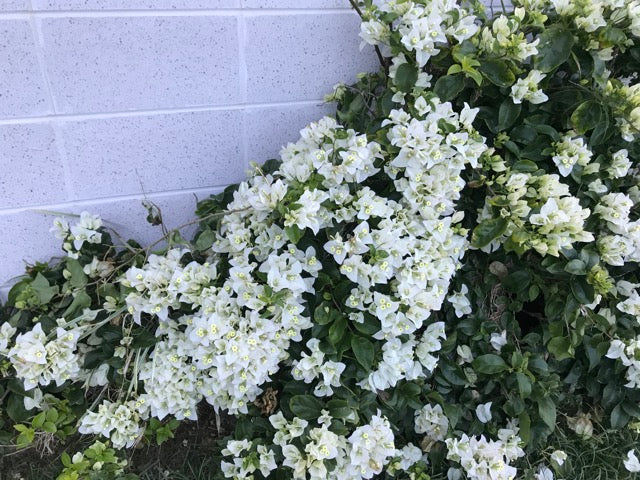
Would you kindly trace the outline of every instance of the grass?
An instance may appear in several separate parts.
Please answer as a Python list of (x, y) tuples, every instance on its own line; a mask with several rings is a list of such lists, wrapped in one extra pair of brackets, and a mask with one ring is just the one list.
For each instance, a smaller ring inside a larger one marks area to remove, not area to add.
[[(210, 419), (203, 418), (198, 422), (186, 422), (177, 430), (175, 438), (158, 447), (144, 447), (127, 451), (131, 471), (139, 475), (141, 480), (212, 480), (219, 469), (219, 464), (213, 455), (216, 443), (216, 431)], [(615, 431), (607, 430), (600, 425), (594, 424), (594, 436), (586, 441), (567, 428), (559, 428), (546, 442), (549, 446), (545, 452), (548, 456), (553, 450), (564, 450), (568, 456), (563, 475), (556, 478), (567, 480), (629, 480), (639, 478), (634, 474), (626, 471), (622, 463), (628, 451), (639, 446), (640, 434), (630, 429)], [(0, 480), (53, 480), (60, 469), (59, 451), (40, 458), (34, 448), (4, 456), (0, 455)], [(446, 480), (446, 475), (434, 475), (431, 480)], [(524, 458), (518, 472), (522, 473), (528, 462)]]
[(568, 455), (570, 471), (567, 480), (625, 480), (638, 478), (636, 474), (629, 472), (624, 468), (623, 461), (626, 457), (629, 450), (640, 447), (640, 435), (632, 430), (628, 429), (613, 431), (606, 430), (596, 424), (596, 430), (593, 437), (587, 440), (580, 439), (574, 432), (568, 432), (558, 429), (548, 443), (555, 449), (564, 450)]

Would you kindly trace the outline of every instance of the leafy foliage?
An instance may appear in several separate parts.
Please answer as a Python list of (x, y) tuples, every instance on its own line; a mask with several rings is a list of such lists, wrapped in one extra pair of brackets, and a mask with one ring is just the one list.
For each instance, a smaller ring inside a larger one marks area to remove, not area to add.
[[(638, 8), (620, 4), (515, 2), (515, 9), (488, 19), (479, 5), (400, 0), (395, 2), (353, 2), (362, 17), (362, 41), (376, 46), (383, 62), (381, 72), (361, 75), (353, 86), (339, 85), (328, 99), (337, 102), (336, 120), (326, 118), (304, 129), (300, 141), (283, 148), (282, 158), (257, 166), (249, 179), (197, 204), (199, 230), (189, 243), (177, 231), (167, 232), (163, 248), (115, 240), (98, 218), (84, 213), (74, 226), (58, 219), (55, 229), (67, 256), (60, 263), (37, 264), (14, 286), (1, 313), (0, 348), (3, 437), (24, 448), (46, 433), (63, 440), (76, 433), (106, 435), (115, 448), (167, 441), (181, 420), (195, 418), (202, 399), (237, 416), (234, 434), (221, 448), (221, 478), (371, 478), (380, 474), (399, 478), (513, 478), (518, 470), (529, 479), (570, 478), (579, 466), (560, 451), (567, 428), (584, 441), (594, 436), (594, 422), (623, 435), (640, 422), (640, 293), (640, 238), (637, 135), (640, 129), (640, 88), (634, 84), (640, 59)], [(100, 461), (114, 474), (124, 467), (106, 444), (97, 443), (81, 456), (63, 459), (63, 478), (79, 478)], [(150, 222), (161, 223), (162, 213), (150, 206)], [(623, 463), (628, 471), (638, 468), (631, 455)]]

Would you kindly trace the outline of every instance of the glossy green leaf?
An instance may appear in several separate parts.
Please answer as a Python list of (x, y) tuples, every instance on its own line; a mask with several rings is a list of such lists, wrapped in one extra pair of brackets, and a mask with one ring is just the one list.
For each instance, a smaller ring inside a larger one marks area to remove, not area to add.
[(439, 78), (434, 85), (434, 91), (442, 101), (449, 101), (455, 99), (464, 88), (464, 77), (461, 75), (447, 75)]
[(476, 357), (472, 362), (472, 366), (477, 373), (492, 375), (503, 372), (509, 369), (509, 367), (502, 357), (495, 354), (486, 354)]
[(318, 399), (311, 395), (296, 395), (291, 398), (289, 402), (289, 408), (294, 415), (300, 418), (307, 420), (317, 419), (321, 415), (321, 411), (324, 407), (323, 403)]
[(492, 59), (484, 59), (479, 69), (490, 82), (500, 87), (510, 87), (514, 83), (516, 79), (514, 74), (504, 60)]
[(503, 234), (506, 230), (508, 225), (508, 220), (499, 216), (498, 218), (493, 218), (482, 221), (474, 230), (472, 235), (471, 244), (476, 248), (481, 248), (487, 245), (492, 241)]
[(540, 36), (540, 41), (537, 47), (539, 53), (534, 58), (534, 64), (535, 68), (545, 73), (550, 72), (558, 67), (569, 58), (574, 42), (573, 34), (562, 26), (554, 26), (545, 30)]
[(396, 73), (395, 79), (395, 83), (399, 90), (403, 92), (408, 93), (412, 91), (418, 79), (418, 72), (417, 68), (413, 65), (409, 63), (404, 63), (399, 66)]
[(374, 346), (372, 342), (361, 336), (353, 336), (351, 339), (351, 347), (357, 360), (365, 369), (370, 370), (372, 367), (374, 359)]

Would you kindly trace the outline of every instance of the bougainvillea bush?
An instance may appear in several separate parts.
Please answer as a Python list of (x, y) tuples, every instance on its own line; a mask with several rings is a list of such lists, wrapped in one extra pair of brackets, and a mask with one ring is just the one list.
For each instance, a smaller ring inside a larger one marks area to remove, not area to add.
[[(353, 85), (338, 85), (329, 99), (338, 103), (337, 114), (307, 126), (298, 141), (283, 148), (280, 160), (256, 165), (246, 181), (198, 204), (199, 231), (191, 242), (170, 231), (164, 248), (123, 241), (92, 215), (56, 220), (54, 232), (62, 241), (66, 257), (58, 263), (37, 264), (11, 289), (0, 329), (3, 439), (19, 446), (83, 434), (97, 437), (87, 451), (63, 453), (61, 478), (121, 478), (125, 467), (116, 450), (167, 439), (182, 420), (195, 420), (204, 407), (233, 415), (235, 430), (219, 447), (219, 478), (334, 479), (427, 479), (436, 474), (454, 479), (576, 478), (572, 458), (554, 443), (559, 429), (588, 440), (594, 433), (594, 423), (609, 431), (640, 428), (640, 257), (639, 184), (640, 83), (636, 83), (640, 56), (640, 3), (623, 1), (517, 0), (512, 9), (487, 15), (480, 4), (461, 5), (451, 0), (351, 2), (362, 18), (361, 41), (376, 48), (381, 72), (361, 75)], [(619, 458), (620, 479), (640, 469), (634, 448)]]

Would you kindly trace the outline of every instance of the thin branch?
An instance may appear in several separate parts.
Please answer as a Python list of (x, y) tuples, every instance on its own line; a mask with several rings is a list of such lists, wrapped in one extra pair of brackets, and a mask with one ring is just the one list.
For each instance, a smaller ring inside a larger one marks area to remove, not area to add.
[(361, 18), (363, 18), (363, 13), (361, 9), (359, 7), (356, 1), (357, 0), (349, 0), (349, 1), (351, 5)]
[(246, 208), (239, 209), (233, 210), (227, 210), (210, 214), (183, 224), (169, 231), (167, 235), (165, 235), (145, 248), (147, 253), (155, 246), (168, 238), (173, 232), (182, 230), (184, 228), (207, 220), (219, 216), (221, 216), (232, 213), (237, 213), (249, 210), (250, 206)]
[[(377, 44), (374, 48), (379, 61), (381, 65), (384, 69), (387, 74), (389, 66), (387, 61), (382, 54)], [(356, 11), (360, 18), (364, 20), (364, 15), (358, 4), (356, 0), (348, 0), (354, 10)]]

